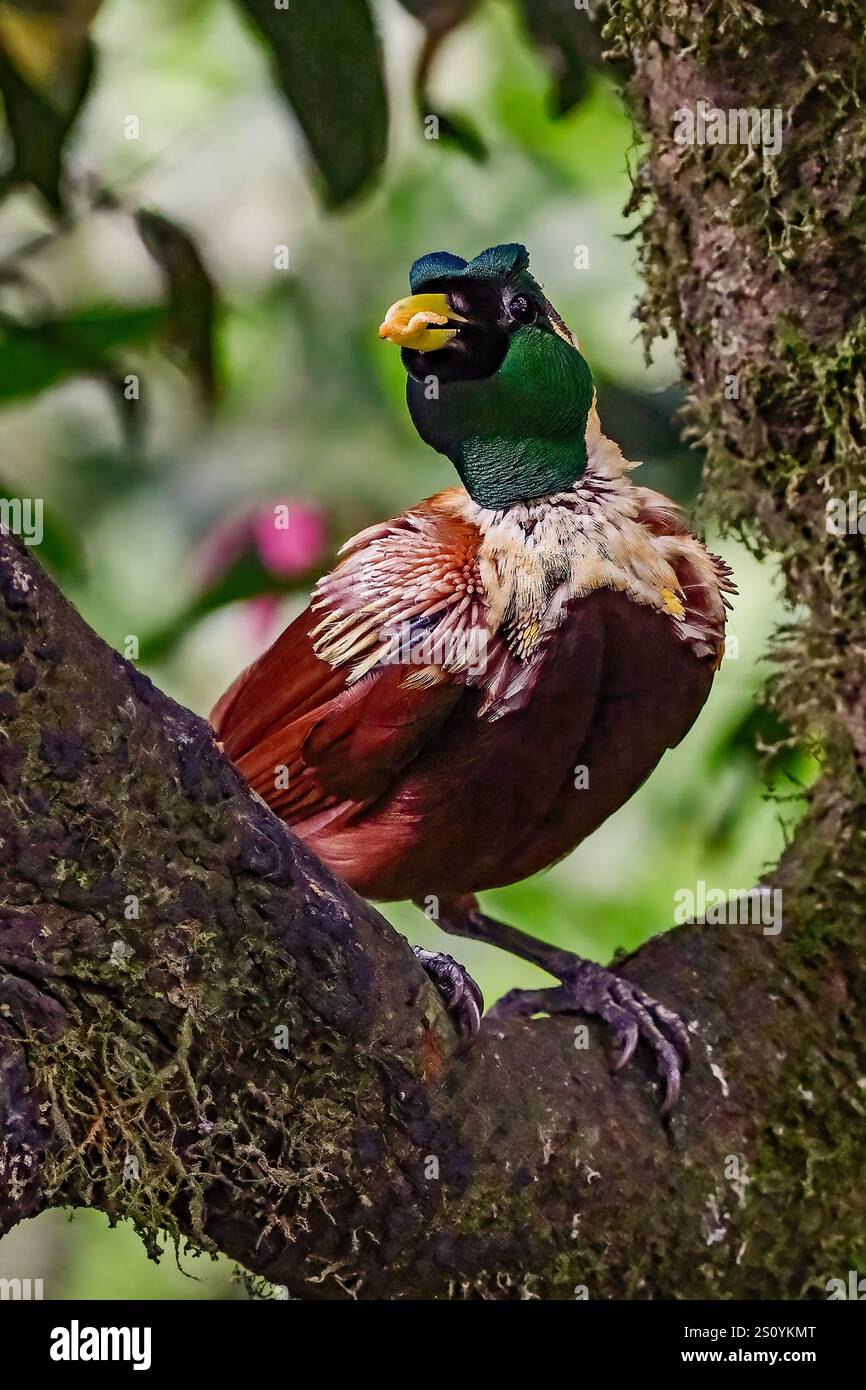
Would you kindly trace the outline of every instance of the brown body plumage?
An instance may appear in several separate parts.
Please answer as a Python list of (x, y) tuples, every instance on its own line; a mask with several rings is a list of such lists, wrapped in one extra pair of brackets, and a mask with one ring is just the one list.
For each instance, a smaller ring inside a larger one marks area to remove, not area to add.
[(348, 542), (342, 562), (318, 586), (313, 603), (223, 697), (211, 717), (220, 738), (251, 784), (335, 871), (366, 896), (384, 899), (463, 894), (512, 882), (559, 860), (630, 797), (664, 753), (685, 735), (706, 699), (722, 651), (728, 571), (685, 530), (667, 499), (629, 483), (621, 455), (594, 423), (590, 467), (573, 491), (497, 515), (475, 505), (461, 488), (453, 488)]

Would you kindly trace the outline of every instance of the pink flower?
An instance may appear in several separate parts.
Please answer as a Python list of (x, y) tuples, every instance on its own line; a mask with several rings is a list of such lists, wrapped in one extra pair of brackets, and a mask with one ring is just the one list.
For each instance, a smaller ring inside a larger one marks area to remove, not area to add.
[(306, 504), (288, 501), (260, 511), (252, 520), (252, 533), (262, 562), (270, 572), (281, 577), (286, 577), (307, 572), (323, 554), (326, 542), (326, 532), (321, 512)]
[(206, 588), (227, 571), (247, 550), (254, 549), (268, 572), (281, 580), (308, 572), (324, 554), (327, 542), (326, 527), (322, 513), (310, 504), (292, 500), (283, 500), (220, 523), (209, 532), (199, 548), (196, 567), (201, 585)]
[[(199, 587), (206, 592), (245, 555), (255, 552), (265, 571), (277, 581), (283, 581), (309, 573), (324, 556), (327, 546), (327, 532), (323, 514), (310, 504), (287, 499), (231, 518), (216, 525), (203, 540), (194, 557), (194, 566)], [(257, 647), (266, 645), (278, 623), (283, 602), (278, 592), (264, 593), (247, 599), (244, 605), (244, 623)]]

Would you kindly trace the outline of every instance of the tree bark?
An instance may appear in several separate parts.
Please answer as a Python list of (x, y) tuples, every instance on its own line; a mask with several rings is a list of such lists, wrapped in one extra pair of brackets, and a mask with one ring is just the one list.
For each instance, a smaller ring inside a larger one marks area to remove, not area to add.
[[(606, 1031), (591, 1022), (585, 1050), (574, 1018), (485, 1024), (476, 1047), (461, 1055), (450, 1022), (407, 945), (374, 911), (334, 878), (246, 787), (199, 718), (178, 707), (95, 636), (13, 538), (0, 536), (0, 877), (0, 1232), (51, 1205), (91, 1205), (133, 1221), (151, 1244), (158, 1230), (220, 1252), (302, 1297), (822, 1297), (827, 1280), (853, 1268), (865, 1226), (866, 964), (861, 940), (864, 863), (864, 537), (827, 535), (825, 502), (861, 485), (864, 420), (862, 228), (864, 49), (854, 6), (643, 3), (613, 5), (606, 36), (631, 77), (629, 90), (647, 146), (639, 172), (647, 329), (675, 328), (691, 393), (691, 420), (709, 447), (709, 505), (779, 553), (788, 594), (809, 612), (785, 634), (774, 698), (797, 737), (821, 737), (826, 768), (794, 840), (767, 885), (783, 893), (783, 931), (772, 937), (756, 926), (686, 926), (653, 940), (624, 964), (624, 972), (692, 1022), (695, 1055), (682, 1102), (667, 1127), (660, 1121), (651, 1060), (643, 1053), (614, 1080)], [(783, 107), (789, 124), (775, 160), (736, 147), (677, 147), (672, 138), (674, 110), (705, 95), (719, 107)], [(738, 377), (738, 399), (724, 394), (728, 375)]]

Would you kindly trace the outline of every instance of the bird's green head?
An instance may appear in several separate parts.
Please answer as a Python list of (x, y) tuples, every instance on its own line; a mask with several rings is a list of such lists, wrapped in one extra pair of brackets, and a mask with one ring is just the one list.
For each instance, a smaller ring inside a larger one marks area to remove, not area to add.
[(570, 487), (586, 468), (585, 430), (593, 395), (592, 375), (572, 336), (528, 269), (529, 255), (521, 244), (491, 247), (468, 262), (447, 252), (429, 253), (415, 262), (410, 273), (411, 295), (392, 304), (378, 333), (400, 347), (408, 375), (407, 398), (411, 417), (422, 438), (453, 461), (470, 495), (484, 507), (500, 508)]

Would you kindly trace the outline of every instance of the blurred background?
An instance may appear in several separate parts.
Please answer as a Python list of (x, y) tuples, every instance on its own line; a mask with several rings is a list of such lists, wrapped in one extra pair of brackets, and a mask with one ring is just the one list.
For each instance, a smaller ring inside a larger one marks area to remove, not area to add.
[[(647, 362), (634, 315), (639, 289), (625, 208), (638, 155), (613, 74), (600, 66), (598, 34), (568, 0), (380, 0), (373, 10), (384, 56), (381, 76), (360, 0), (336, 0), (327, 19), (299, 0), (284, 15), (257, 0), (22, 0), (0, 4), (0, 73), (11, 171), (0, 190), (0, 492), (44, 499), (44, 537), (37, 554), (94, 628), (180, 701), (204, 715), (235, 674), (305, 605), (311, 584), (349, 534), (452, 482), (448, 463), (421, 444), (406, 415), (400, 355), (381, 346), (375, 331), (389, 303), (407, 292), (408, 265), (423, 252), (443, 248), (468, 257), (494, 242), (523, 240), (546, 292), (578, 336), (597, 380), (602, 423), (629, 457), (645, 461), (638, 478), (694, 508), (702, 458), (679, 443), (677, 366), (669, 342), (657, 343)], [(672, 924), (675, 890), (697, 884), (744, 890), (777, 857), (812, 769), (755, 701), (769, 670), (762, 658), (779, 615), (775, 573), (701, 517), (709, 541), (733, 566), (738, 587), (727, 657), (701, 721), (637, 796), (559, 867), (485, 899), (487, 908), (541, 936), (603, 961)], [(170, 1250), (154, 1265), (133, 1232), (92, 1212), (50, 1213), (17, 1229), (0, 1246), (0, 1277), (42, 1277), (46, 1298), (248, 1298), (229, 1264)], [(542, 982), (540, 971), (464, 941), (458, 953), (491, 1000), (512, 986)], [(385, 915), (415, 943), (452, 950), (446, 939), (408, 905), (387, 905)], [(287, 506), (288, 529), (274, 531), (274, 506)], [(390, 109), (390, 146), (384, 160), (385, 88)], [(296, 22), (295, 49), (280, 49)]]

